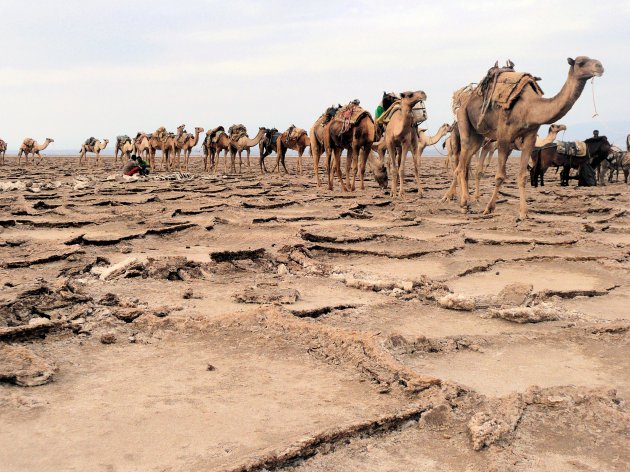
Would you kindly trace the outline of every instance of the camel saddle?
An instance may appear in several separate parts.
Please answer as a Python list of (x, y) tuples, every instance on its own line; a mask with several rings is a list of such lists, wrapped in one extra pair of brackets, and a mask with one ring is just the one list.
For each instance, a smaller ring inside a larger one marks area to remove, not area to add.
[(294, 146), (297, 142), (303, 135), (307, 134), (306, 130), (292, 126), (282, 135), (282, 139), (288, 147)]
[(96, 138), (94, 137), (90, 137), (85, 141), (85, 145), (88, 146), (94, 146), (94, 145), (96, 142)]
[(165, 128), (166, 127), (160, 127), (152, 135), (156, 137), (158, 141), (166, 141), (168, 134)]
[(543, 95), (543, 92), (537, 82), (539, 78), (535, 77), (528, 73), (514, 71), (509, 69), (498, 73), (493, 83), (489, 84), (487, 88), (479, 87), (478, 93), (484, 96), (484, 100), (488, 100), (506, 110), (510, 109), (516, 100), (527, 86), (531, 87), (537, 95)]
[(560, 141), (556, 141), (557, 147), (556, 149), (557, 153), (572, 157), (585, 157), (587, 154), (587, 146), (585, 142), (581, 141), (570, 142)]
[(243, 137), (247, 137), (247, 131), (245, 126), (241, 124), (234, 124), (228, 130), (230, 138), (233, 141), (237, 141), (241, 138)]
[(128, 142), (131, 143), (131, 138), (127, 135), (119, 135), (121, 136), (117, 136), (117, 141), (119, 145), (120, 145), (124, 144)]
[(369, 112), (358, 105), (351, 103), (344, 106), (339, 109), (333, 119), (335, 121), (343, 123), (341, 134), (346, 132), (353, 127), (366, 115), (370, 116)]
[(24, 146), (28, 148), (30, 148), (34, 147), (35, 143), (35, 140), (32, 138), (25, 138), (23, 142)]
[(223, 126), (219, 126), (211, 130), (208, 134), (209, 137), (211, 142), (214, 143), (218, 142), (218, 141), (221, 136), (221, 135), (226, 134)]

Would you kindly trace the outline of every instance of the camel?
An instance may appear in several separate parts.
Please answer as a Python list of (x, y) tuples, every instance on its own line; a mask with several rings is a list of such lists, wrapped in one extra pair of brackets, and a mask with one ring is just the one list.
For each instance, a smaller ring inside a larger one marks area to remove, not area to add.
[(246, 135), (240, 137), (236, 140), (231, 140), (230, 147), (231, 167), (231, 171), (235, 173), (235, 160), (237, 154), (239, 158), (239, 173), (242, 173), (242, 152), (246, 151), (248, 169), (250, 166), (250, 148), (259, 144), (265, 135), (266, 128), (260, 127), (256, 136), (252, 140)]
[(198, 144), (199, 140), (199, 135), (205, 130), (200, 127), (195, 127), (195, 134), (185, 133), (184, 132), (183, 137), (178, 137), (176, 140), (174, 155), (177, 161), (178, 168), (181, 170), (181, 164), (180, 160), (182, 150), (184, 153), (184, 165), (186, 172), (188, 169), (190, 156), (193, 148)]
[[(425, 129), (417, 129), (418, 139), (417, 153), (413, 153), (414, 172), (418, 188), (419, 190), (421, 187), (419, 175), (420, 163), (420, 159), (426, 147), (433, 145), (440, 141), (446, 134), (452, 131), (452, 125), (445, 123), (438, 129), (435, 135), (430, 137), (426, 135)], [(384, 160), (387, 147), (384, 137), (381, 140), (373, 145), (373, 150), (377, 152), (382, 159)]]
[(276, 128), (266, 129), (265, 135), (259, 143), (259, 155), (260, 157), (259, 162), (261, 173), (262, 174), (266, 173), (267, 171), (264, 161), (267, 156), (276, 151), (276, 143), (279, 136), (278, 130)]
[(580, 157), (571, 157), (557, 152), (558, 144), (549, 144), (544, 147), (535, 149), (532, 154), (532, 159), (534, 165), (530, 173), (532, 186), (538, 186), (538, 179), (540, 179), (540, 185), (544, 187), (544, 174), (550, 166), (563, 167), (561, 174), (561, 185), (566, 187), (569, 183), (569, 173), (571, 168), (577, 169), (582, 165), (586, 163), (596, 169), (608, 156), (611, 146), (606, 137), (603, 136), (598, 138), (590, 138), (584, 141), (587, 147), (586, 156)]
[(7, 144), (5, 140), (0, 139), (0, 154), (2, 159), (1, 161), (1, 165), (4, 165), (6, 149), (7, 149)]
[(310, 145), (310, 140), (307, 133), (304, 129), (297, 128), (293, 125), (277, 138), (277, 158), (276, 163), (271, 172), (275, 172), (276, 167), (280, 173), (280, 162), (286, 173), (288, 173), (285, 162), (286, 153), (288, 149), (292, 149), (298, 152), (298, 157), (296, 169), (296, 173), (302, 176), (302, 157), (304, 152)]
[(125, 135), (120, 135), (122, 136), (117, 136), (116, 141), (114, 157), (114, 164), (118, 163), (118, 152), (122, 153), (120, 158), (123, 163), (130, 158), (131, 154), (134, 150), (134, 144), (129, 136)]
[(101, 141), (97, 139), (92, 141), (92, 144), (88, 144), (89, 140), (82, 144), (80, 151), (79, 160), (79, 165), (81, 165), (82, 160), (85, 159), (87, 165), (89, 166), (89, 162), (86, 153), (90, 152), (95, 154), (95, 166), (98, 167), (100, 158), (100, 152), (108, 146), (109, 140), (107, 139), (101, 142)]
[[(384, 164), (372, 156), (371, 149), (375, 136), (375, 125), (371, 115), (366, 111), (358, 108), (358, 104), (354, 102), (339, 110), (333, 119), (326, 124), (322, 135), (324, 147), (327, 157), (327, 169), (329, 190), (333, 190), (333, 173), (337, 173), (343, 192), (355, 190), (356, 175), (358, 169), (360, 180), (360, 189), (364, 190), (365, 165), (370, 165), (377, 181), (381, 187), (387, 184), (387, 175)], [(344, 182), (341, 171), (341, 155), (344, 149), (347, 150), (346, 173), (347, 186)], [(354, 123), (351, 123), (352, 117), (358, 110), (358, 116), (354, 118)]]
[[(508, 108), (504, 108), (497, 103), (491, 103), (476, 91), (471, 93), (465, 104), (456, 111), (461, 143), (460, 157), (452, 184), (442, 200), (447, 201), (455, 195), (458, 179), (460, 184), (460, 207), (467, 208), (469, 204), (469, 198), (467, 178), (471, 159), (481, 146), (485, 137), (497, 141), (499, 154), (495, 188), (483, 214), (489, 214), (494, 211), (499, 191), (506, 177), (506, 162), (511, 150), (511, 145), (518, 137), (523, 139), (519, 173), (517, 179), (520, 199), (519, 212), (519, 219), (527, 219), (527, 209), (525, 183), (527, 168), (535, 142), (538, 129), (542, 124), (555, 122), (564, 117), (580, 96), (587, 80), (603, 74), (604, 69), (600, 61), (579, 55), (576, 59), (568, 58), (570, 67), (567, 79), (559, 93), (550, 99), (540, 96), (534, 77), (521, 89)], [(495, 76), (490, 73), (484, 83), (490, 82), (502, 71), (495, 69)]]
[[(330, 122), (341, 107), (341, 105), (335, 106), (333, 105), (326, 110), (316, 121), (310, 129), (309, 136), (311, 145), (310, 148), (311, 156), (313, 159), (314, 173), (318, 187), (321, 187), (321, 181), (319, 173), (319, 161), (324, 150), (324, 134), (325, 126)], [(328, 165), (326, 170), (329, 170)]]
[(133, 145), (133, 153), (140, 157), (147, 162), (149, 160), (150, 152), (149, 136), (144, 132), (138, 132), (134, 140)]
[[(410, 151), (414, 154), (414, 164), (417, 165), (418, 139), (415, 118), (413, 112), (413, 108), (418, 102), (427, 98), (426, 93), (422, 91), (408, 92), (401, 93), (400, 108), (392, 113), (390, 120), (385, 129), (384, 138), (389, 155), (390, 168), (392, 176), (391, 183), (391, 191), (393, 199), (397, 196), (404, 198), (404, 169), (407, 152)], [(418, 177), (417, 181), (418, 187), (418, 195), (422, 197), (422, 188)]]
[(33, 154), (33, 162), (36, 155), (42, 159), (39, 152), (47, 148), (49, 144), (54, 142), (54, 139), (50, 138), (46, 138), (44, 142), (41, 145), (31, 138), (25, 138), (19, 148), (18, 152), (17, 161), (19, 166), (22, 154), (26, 155), (25, 156), (25, 161), (28, 165), (28, 158), (29, 154)]
[(155, 169), (155, 156), (158, 149), (162, 151), (162, 157), (160, 167), (161, 170), (169, 170), (171, 167), (173, 157), (175, 150), (175, 135), (171, 133), (167, 133), (164, 128), (160, 128), (154, 133), (148, 136), (149, 152), (149, 161), (151, 169)]

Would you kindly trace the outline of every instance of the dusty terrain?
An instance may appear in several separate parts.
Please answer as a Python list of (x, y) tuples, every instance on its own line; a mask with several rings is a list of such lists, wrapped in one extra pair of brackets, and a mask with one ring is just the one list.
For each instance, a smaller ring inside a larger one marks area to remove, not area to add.
[(448, 184), (442, 158), (423, 159), (424, 199), (409, 191), (405, 202), (392, 202), (369, 177), (367, 191), (344, 194), (316, 188), (312, 175), (260, 176), (255, 172), (217, 177), (199, 173), (199, 157), (189, 175), (158, 174), (145, 181), (122, 181), (112, 168), (86, 171), (73, 168), (76, 158), (50, 158), (43, 166), (21, 170), (12, 165), (0, 167), (0, 425), (0, 471), (240, 471), (292, 469), (303, 471), (507, 471), (544, 470), (571, 471), (627, 470), (630, 462), (630, 309), (630, 253), (629, 188), (621, 183), (597, 188), (562, 188), (552, 174), (543, 190), (529, 189), (531, 219), (518, 223), (514, 163), (495, 216), (480, 215), (494, 179), (483, 180), (482, 201), (463, 215), (456, 204), (438, 202)]

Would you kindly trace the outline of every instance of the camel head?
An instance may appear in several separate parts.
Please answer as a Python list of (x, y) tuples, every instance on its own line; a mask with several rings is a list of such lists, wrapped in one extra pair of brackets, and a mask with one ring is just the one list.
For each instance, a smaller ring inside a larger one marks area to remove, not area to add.
[(109, 143), (109, 139), (104, 139), (103, 143), (105, 144), (103, 145), (107, 145)]
[(579, 80), (587, 80), (593, 77), (601, 77), (604, 72), (603, 66), (599, 60), (593, 59), (586, 56), (579, 56), (574, 59), (570, 58), (566, 59), (571, 66), (571, 73)]
[(185, 124), (183, 124), (177, 127), (178, 132), (182, 132), (185, 128)]
[(566, 131), (567, 129), (567, 127), (565, 125), (561, 124), (551, 124), (548, 131), (550, 133), (558, 133), (561, 131)]
[(195, 132), (198, 133), (202, 133), (204, 130), (204, 128), (200, 127), (195, 127)]
[(413, 92), (411, 91), (401, 92), (401, 101), (407, 104), (412, 107), (419, 102), (423, 100), (426, 100), (427, 96), (425, 92), (421, 91), (417, 91)]
[(54, 142), (54, 139), (50, 138), (46, 138), (46, 142), (47, 141), (50, 143)]
[(388, 189), (388, 179), (387, 168), (384, 163), (374, 152), (370, 152), (370, 156), (368, 162), (374, 175), (375, 179), (379, 186), (383, 189)]

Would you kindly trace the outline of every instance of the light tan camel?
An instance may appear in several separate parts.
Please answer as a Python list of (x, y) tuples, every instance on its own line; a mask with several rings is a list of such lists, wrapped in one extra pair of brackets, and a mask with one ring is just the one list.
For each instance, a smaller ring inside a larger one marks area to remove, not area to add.
[(489, 106), (484, 101), (484, 97), (477, 93), (472, 93), (466, 104), (457, 110), (457, 118), (461, 143), (460, 158), (451, 187), (444, 196), (443, 201), (451, 199), (455, 194), (458, 180), (460, 185), (460, 206), (467, 209), (469, 202), (469, 195), (467, 178), (471, 159), (481, 146), (484, 138), (498, 141), (499, 155), (495, 189), (483, 214), (488, 214), (494, 211), (501, 186), (506, 177), (506, 162), (513, 144), (518, 137), (523, 139), (518, 180), (520, 202), (519, 211), (519, 219), (527, 218), (525, 182), (528, 173), (527, 168), (536, 139), (537, 131), (542, 124), (555, 122), (564, 117), (580, 96), (588, 79), (603, 75), (604, 69), (600, 61), (583, 56), (568, 60), (570, 67), (567, 79), (559, 93), (550, 99), (541, 97), (533, 86), (524, 86), (508, 109), (498, 106)]
[(26, 155), (25, 156), (25, 163), (28, 164), (28, 158), (29, 154), (33, 154), (33, 161), (34, 163), (36, 154), (41, 160), (40, 150), (41, 151), (47, 148), (49, 144), (54, 142), (54, 139), (50, 138), (46, 138), (45, 141), (41, 145), (31, 138), (25, 138), (19, 148), (18, 152), (17, 161), (19, 166), (22, 154)]
[(131, 154), (134, 149), (134, 145), (131, 138), (126, 135), (120, 135), (122, 136), (117, 136), (116, 140), (114, 156), (114, 164), (118, 163), (118, 153), (122, 154), (120, 158), (123, 163), (128, 160)]
[[(401, 93), (400, 108), (394, 111), (391, 115), (390, 120), (385, 129), (384, 138), (389, 155), (390, 168), (391, 172), (391, 190), (392, 198), (400, 197), (404, 199), (404, 171), (406, 156), (410, 150), (416, 156), (418, 149), (418, 138), (415, 119), (413, 112), (413, 107), (422, 100), (426, 100), (427, 97), (424, 91), (408, 91)], [(422, 196), (422, 188), (418, 178), (418, 195)]]
[(231, 172), (235, 173), (235, 159), (237, 154), (239, 158), (239, 173), (242, 173), (242, 152), (246, 151), (248, 169), (250, 166), (250, 148), (256, 146), (263, 138), (265, 136), (266, 128), (260, 127), (256, 136), (252, 140), (246, 135), (239, 138), (236, 141), (232, 140), (230, 144)]
[(274, 167), (270, 172), (274, 172), (277, 167), (279, 173), (280, 171), (280, 163), (287, 174), (288, 172), (285, 163), (285, 159), (287, 150), (290, 149), (297, 151), (298, 155), (296, 170), (297, 174), (301, 175), (303, 171), (302, 164), (302, 157), (306, 148), (310, 146), (310, 140), (308, 134), (304, 129), (296, 128), (292, 126), (279, 136), (276, 143), (277, 147), (277, 159)]
[(212, 154), (212, 162), (214, 162), (214, 173), (216, 173), (219, 164), (220, 156), (221, 151), (224, 151), (224, 165), (223, 172), (227, 174), (228, 160), (228, 153), (231, 147), (231, 141), (228, 134), (223, 131), (221, 134), (213, 144), (211, 148)]
[(80, 166), (84, 158), (87, 164), (89, 167), (89, 162), (87, 158), (87, 153), (89, 152), (95, 154), (95, 166), (98, 167), (100, 158), (100, 152), (108, 146), (109, 140), (107, 139), (101, 142), (98, 138), (93, 144), (89, 144), (83, 143), (80, 150), (79, 161)]
[[(361, 191), (365, 189), (364, 182), (366, 164), (371, 167), (377, 181), (381, 187), (387, 186), (387, 174), (384, 164), (370, 152), (375, 138), (375, 125), (371, 115), (367, 111), (360, 109), (354, 123), (349, 123), (351, 118), (338, 116), (344, 114), (343, 107), (333, 119), (326, 124), (323, 133), (323, 142), (326, 153), (329, 190), (333, 190), (334, 172), (338, 177), (343, 191), (355, 191), (356, 175), (358, 169)], [(346, 183), (344, 183), (341, 168), (341, 155), (344, 149), (347, 150), (346, 171)], [(355, 115), (355, 111), (350, 114)]]
[(134, 140), (133, 145), (133, 153), (140, 157), (147, 162), (149, 160), (150, 152), (149, 136), (144, 132), (138, 132)]
[(160, 166), (160, 170), (170, 170), (175, 150), (175, 135), (171, 133), (166, 133), (161, 136), (160, 137), (157, 132), (148, 137), (149, 147), (149, 161), (151, 169), (155, 169), (155, 157), (157, 150), (162, 150), (162, 156)]
[(174, 156), (178, 167), (181, 171), (181, 164), (180, 160), (182, 150), (184, 154), (184, 165), (186, 172), (188, 169), (190, 156), (193, 148), (198, 144), (199, 140), (199, 135), (205, 130), (200, 127), (196, 127), (194, 135), (190, 133), (184, 133), (182, 138), (176, 138), (175, 152)]
[[(472, 199), (475, 203), (480, 199), (480, 179), (482, 178), (490, 163), (492, 156), (497, 149), (497, 141), (484, 140), (484, 143), (479, 151), (479, 155), (475, 173), (475, 192)], [(567, 129), (565, 125), (561, 124), (553, 124), (549, 127), (547, 136), (543, 138), (537, 136), (535, 147), (542, 147), (553, 142), (556, 138), (558, 133)], [(521, 150), (523, 143), (522, 138), (518, 138), (515, 143), (511, 146), (510, 152), (515, 149)], [(486, 163), (486, 158), (489, 161)]]
[(7, 142), (1, 139), (0, 140), (0, 155), (2, 159), (1, 161), (1, 165), (4, 165), (5, 161), (5, 155), (7, 147)]

